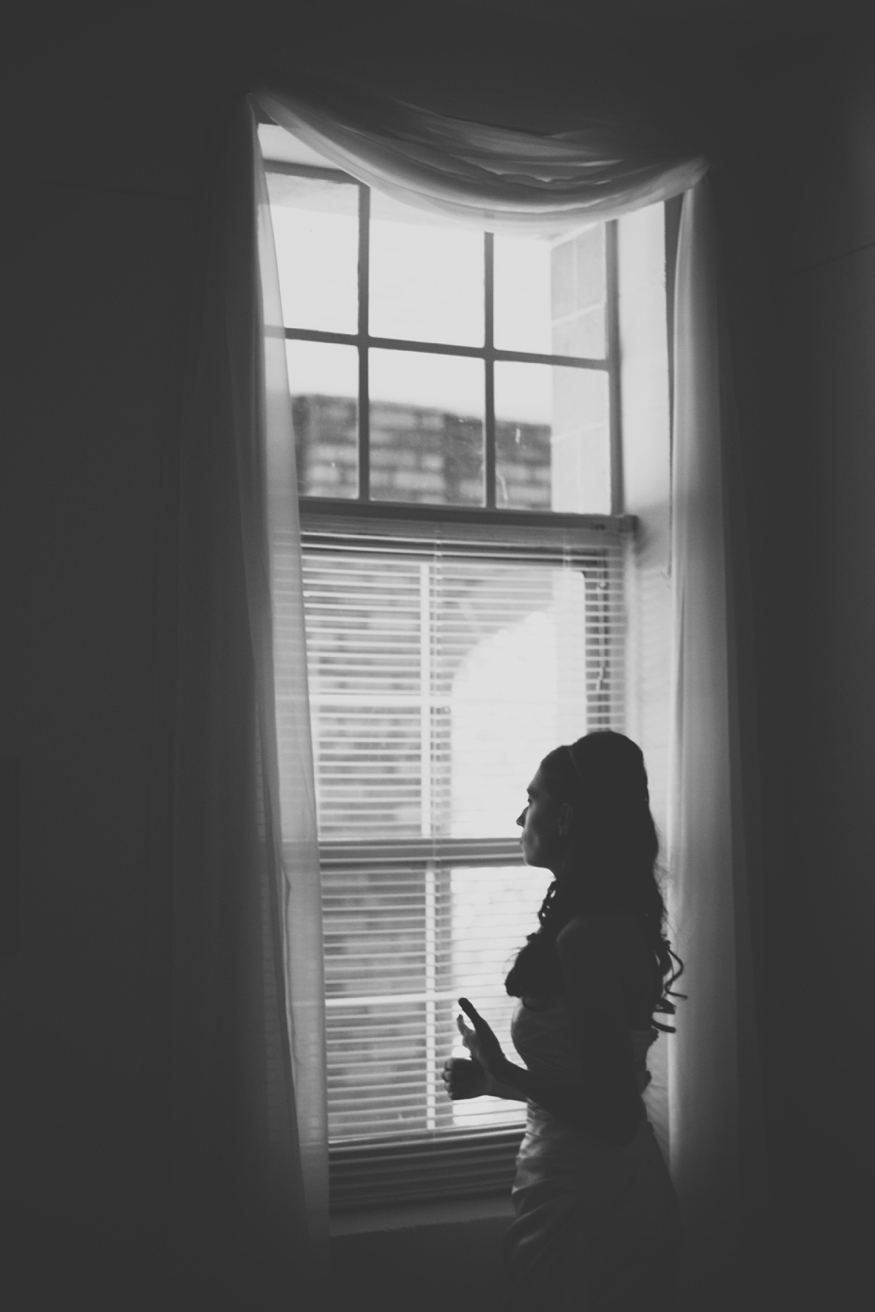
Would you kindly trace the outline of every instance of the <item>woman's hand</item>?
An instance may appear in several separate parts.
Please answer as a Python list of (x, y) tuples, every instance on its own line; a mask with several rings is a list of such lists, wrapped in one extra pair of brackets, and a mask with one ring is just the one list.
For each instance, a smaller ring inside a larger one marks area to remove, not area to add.
[(490, 1078), (479, 1062), (467, 1059), (451, 1058), (444, 1065), (442, 1075), (443, 1082), (448, 1095), (453, 1100), (469, 1099), (485, 1095), (489, 1092)]
[(491, 1028), (466, 998), (459, 998), (459, 1005), (471, 1021), (473, 1028), (469, 1028), (461, 1016), (457, 1017), (457, 1024), (464, 1043), (474, 1061), (491, 1077), (498, 1078), (506, 1063), (505, 1057), (499, 1041)]

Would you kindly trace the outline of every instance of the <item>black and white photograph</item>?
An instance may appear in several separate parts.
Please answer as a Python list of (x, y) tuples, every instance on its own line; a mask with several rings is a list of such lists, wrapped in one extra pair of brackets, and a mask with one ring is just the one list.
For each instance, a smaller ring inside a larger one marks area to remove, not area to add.
[(6, 218), (0, 740), (0, 970), (3, 1013), (3, 1312), (858, 1312), (873, 1306), (875, 841), (875, 8), (866, 0), (88, 0), (63, 7), (18, 6), (4, 22)]

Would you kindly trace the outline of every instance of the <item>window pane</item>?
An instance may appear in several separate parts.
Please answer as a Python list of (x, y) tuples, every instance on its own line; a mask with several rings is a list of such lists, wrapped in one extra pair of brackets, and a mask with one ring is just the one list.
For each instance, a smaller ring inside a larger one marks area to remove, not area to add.
[(355, 333), (357, 329), (358, 303), (357, 277), (358, 259), (358, 186), (290, 175), (267, 173), (285, 326), (325, 331)]
[(451, 227), (441, 227), (438, 220), (372, 192), (370, 252), (370, 333), (375, 336), (482, 347), (484, 339), (484, 241), (482, 233)]
[(494, 238), (494, 341), (497, 348), (547, 354), (552, 353), (552, 315), (551, 304), (550, 243), (547, 238), (513, 237), (496, 234)]
[(449, 778), (441, 795), (437, 791), (441, 778), (436, 765), (432, 768), (434, 822), (454, 837), (518, 836), (517, 818), (525, 801), (525, 790), (541, 758), (559, 742), (572, 741), (596, 725), (591, 695), (590, 626), (597, 623), (583, 570), (556, 566), (455, 561), (437, 567), (434, 587), (440, 622), (432, 643), (432, 677), (441, 689), (444, 723), (439, 716), (431, 730), (434, 736), (442, 726), (445, 741), (440, 742)]
[(291, 340), (286, 343), (290, 390), (292, 396), (299, 495), (350, 498), (358, 496), (358, 350), (349, 346)]
[(274, 124), (261, 123), (258, 127), (258, 135), (263, 156), (268, 170), (274, 162), (309, 165), (329, 169), (335, 169), (339, 167), (331, 160), (312, 149), (284, 128)]
[(470, 996), (489, 1021), (506, 1051), (511, 1052), (510, 1022), (516, 1000), (507, 997), (503, 984), (510, 962), (537, 924), (537, 911), (551, 878), (550, 872), (511, 866), (495, 869), (395, 864), (340, 871), (330, 865), (323, 872), (323, 918), (325, 947), (329, 1133), (331, 1140), (513, 1124), (525, 1120), (524, 1100), (479, 1099), (468, 1103), (450, 1103), (439, 1075), (450, 1055), (466, 1056), (456, 1025), (457, 996)]
[[(450, 990), (454, 998), (468, 996), (492, 1026), (504, 1050), (514, 1059), (509, 1026), (517, 1000), (506, 995), (503, 981), (513, 960), (529, 934), (537, 928), (537, 912), (551, 880), (551, 872), (537, 868), (509, 867), (501, 868), (455, 868), (451, 872)], [(455, 1128), (472, 1128), (518, 1122), (526, 1116), (523, 1103), (490, 1098), (451, 1103)], [(452, 1006), (450, 1024), (446, 1031), (438, 1030), (438, 1059), (441, 1066), (450, 1056), (468, 1057), (455, 1023), (458, 1007)]]
[(495, 235), (494, 247), (494, 344), (500, 349), (600, 358), (605, 356), (605, 309), (606, 281), (604, 224), (555, 239)]
[(479, 360), (414, 352), (371, 350), (370, 355), (370, 493), (373, 500), (448, 505), (482, 505), (484, 500), (484, 455), (483, 448), (484, 364)]
[(408, 1133), (427, 1129), (429, 1075), (426, 1015), (428, 961), (425, 907), (427, 876), (422, 868), (395, 865), (389, 868), (371, 867), (340, 871), (325, 869), (322, 876), (325, 965), (329, 1135), (333, 1141), (352, 1136)]
[(496, 505), (500, 508), (545, 509), (560, 512), (609, 514), (611, 509), (609, 399), (607, 374), (602, 371), (499, 361), (495, 366), (496, 452)]
[(307, 551), (305, 555), (305, 595), (310, 703), (316, 767), (320, 838), (416, 838), (427, 832), (423, 798), (424, 758), (423, 735), (429, 707), (428, 674), (422, 650), (423, 566), (417, 561), (352, 552)]
[[(446, 538), (417, 550), (384, 551), (367, 534), (354, 541), (311, 533), (304, 535), (304, 581), (309, 679), (323, 880), (330, 1133), (332, 1140), (412, 1137), (519, 1121), (523, 1107), (490, 1100), (451, 1105), (440, 1082), (441, 1063), (456, 1050), (456, 997), (471, 996), (506, 1044), (513, 1002), (504, 994), (503, 979), (514, 953), (533, 929), (550, 873), (520, 866), (516, 819), (538, 761), (556, 744), (597, 728), (623, 725), (623, 553), (617, 546), (581, 548), (573, 558), (536, 559), (506, 543), (470, 544)], [(477, 868), (477, 841), (485, 838), (508, 854), (499, 867)], [(293, 717), (280, 704), (280, 741), (292, 742)], [(440, 854), (443, 839), (458, 845), (452, 858)]]
[(323, 839), (518, 838), (516, 820), (538, 761), (555, 745), (610, 723), (622, 695), (622, 663), (617, 647), (622, 629), (618, 612), (621, 562), (596, 559), (573, 566), (448, 556), (432, 559), (371, 550), (307, 549), (304, 553), (309, 676), (320, 834)]
[(598, 226), (557, 241), (551, 252), (552, 339), (554, 353), (597, 358), (604, 357), (606, 348), (605, 317), (606, 283), (605, 226)]

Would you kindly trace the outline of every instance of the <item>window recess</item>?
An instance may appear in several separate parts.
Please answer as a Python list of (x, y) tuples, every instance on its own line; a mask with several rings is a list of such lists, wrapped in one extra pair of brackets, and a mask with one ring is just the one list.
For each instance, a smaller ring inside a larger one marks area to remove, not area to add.
[(450, 1103), (439, 1076), (446, 1057), (464, 1055), (454, 1024), (459, 994), (475, 998), (509, 1051), (512, 1002), (503, 991), (503, 976), (532, 926), (550, 875), (521, 864), (516, 821), (530, 776), (544, 752), (591, 729), (623, 724), (625, 527), (450, 526), (435, 520), (352, 522), (315, 514), (305, 503), (303, 517), (304, 587), (323, 887), (332, 1209), (501, 1191), (509, 1184), (524, 1117), (524, 1104), (487, 1099)]

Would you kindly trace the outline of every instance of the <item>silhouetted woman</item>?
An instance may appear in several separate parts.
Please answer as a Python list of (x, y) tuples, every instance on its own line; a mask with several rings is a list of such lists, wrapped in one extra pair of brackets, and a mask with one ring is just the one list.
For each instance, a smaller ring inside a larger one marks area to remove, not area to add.
[(612, 1312), (669, 1307), (679, 1240), (678, 1204), (640, 1094), (649, 1082), (645, 1054), (658, 1036), (654, 1012), (674, 1013), (670, 987), (682, 968), (664, 936), (665, 909), (655, 874), (658, 842), (650, 810), (646, 771), (640, 749), (624, 735), (600, 730), (546, 755), (528, 788), (528, 801), (518, 820), (525, 863), (551, 870), (554, 877), (539, 913), (540, 928), (528, 938), (505, 981), (508, 994), (520, 998), (510, 1032), (525, 1069), (507, 1059), (493, 1031), (466, 998), (459, 1001), (473, 1028), (457, 1018), (470, 1059), (447, 1061), (442, 1078), (452, 1099), (489, 1095), (528, 1101), (527, 1129), (520, 1150), (512, 1196), (516, 1215), (507, 1237), (507, 1307), (522, 1312)]

